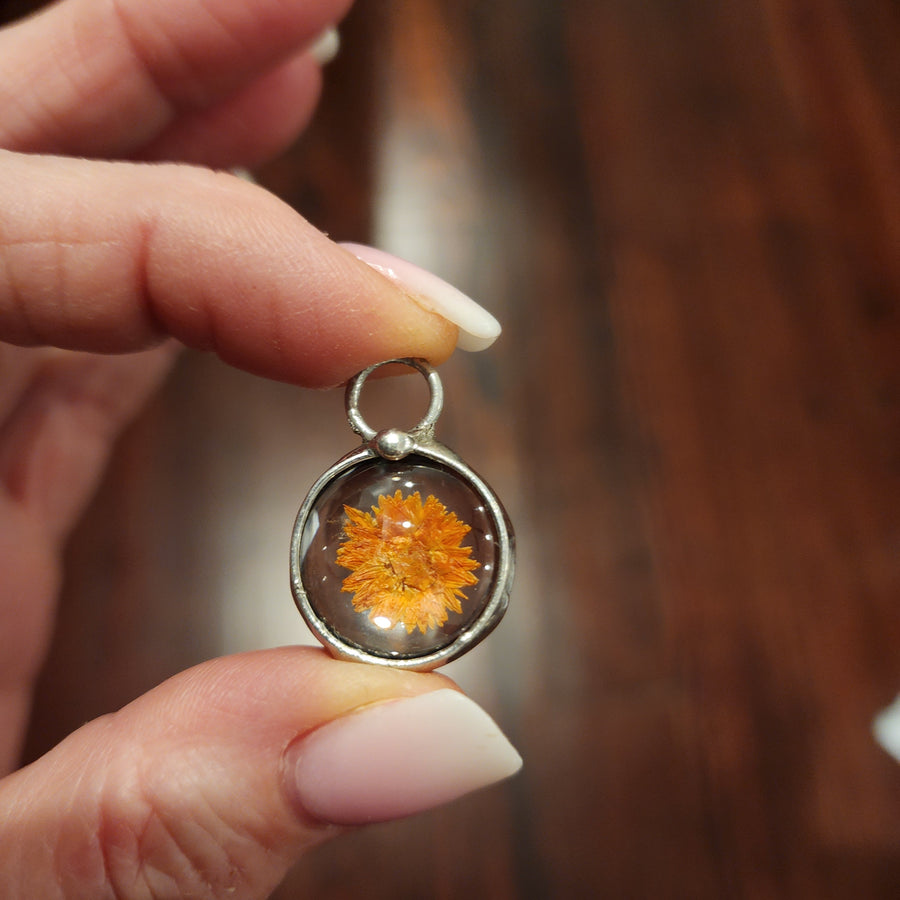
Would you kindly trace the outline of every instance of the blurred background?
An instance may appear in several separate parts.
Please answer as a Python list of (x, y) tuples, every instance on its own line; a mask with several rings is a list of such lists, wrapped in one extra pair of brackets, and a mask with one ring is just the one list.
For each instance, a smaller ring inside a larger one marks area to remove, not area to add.
[[(900, 7), (894, 0), (362, 0), (342, 28), (342, 54), (329, 68), (322, 107), (308, 135), (257, 178), (334, 238), (372, 243), (434, 270), (490, 308), (505, 324), (504, 338), (486, 354), (457, 354), (441, 370), (448, 398), (438, 435), (493, 483), (519, 532), (519, 572), (507, 619), (483, 645), (445, 670), (492, 713), (526, 758), (520, 777), (432, 813), (362, 831), (311, 854), (276, 893), (276, 898), (895, 898), (900, 896), (900, 766), (873, 740), (872, 719), (900, 690)], [(339, 392), (313, 393), (239, 374), (207, 356), (187, 353), (167, 386), (122, 441), (103, 486), (71, 543), (58, 631), (39, 692), (27, 753), (33, 758), (89, 718), (116, 708), (180, 669), (214, 655), (309, 640), (288, 589), (288, 546), (294, 515), (312, 480), (354, 444)], [(425, 386), (410, 377), (367, 387), (367, 418), (382, 426), (419, 418)], [(4, 16), (35, 4), (8, 3)]]

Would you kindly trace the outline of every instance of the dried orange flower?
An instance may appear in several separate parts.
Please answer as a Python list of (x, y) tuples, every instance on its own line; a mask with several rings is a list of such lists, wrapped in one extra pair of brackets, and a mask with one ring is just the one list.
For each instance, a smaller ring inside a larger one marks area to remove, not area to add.
[(351, 571), (342, 583), (342, 591), (353, 594), (352, 603), (357, 612), (366, 612), (376, 624), (387, 628), (401, 623), (409, 634), (417, 628), (424, 634), (429, 629), (441, 626), (447, 619), (448, 611), (461, 612), (462, 587), (478, 583), (472, 572), (480, 564), (471, 558), (472, 548), (459, 545), (471, 528), (432, 495), (423, 504), (418, 491), (404, 498), (399, 488), (393, 496), (381, 495), (370, 514), (346, 505), (345, 541), (336, 552), (338, 565)]

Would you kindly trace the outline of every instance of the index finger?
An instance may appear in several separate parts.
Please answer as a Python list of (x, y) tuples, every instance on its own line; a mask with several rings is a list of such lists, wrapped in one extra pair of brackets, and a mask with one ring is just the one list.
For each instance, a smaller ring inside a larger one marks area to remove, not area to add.
[(428, 298), (418, 298), (338, 246), (274, 196), (232, 176), (184, 166), (153, 166), (29, 156), (0, 151), (0, 195), (5, 199), (0, 225), (0, 339), (11, 343), (119, 353), (148, 346), (170, 334), (191, 347), (215, 351), (223, 360), (256, 374), (310, 386), (336, 385), (372, 362), (398, 356), (421, 356), (439, 364), (453, 351), (458, 328), (428, 308)]

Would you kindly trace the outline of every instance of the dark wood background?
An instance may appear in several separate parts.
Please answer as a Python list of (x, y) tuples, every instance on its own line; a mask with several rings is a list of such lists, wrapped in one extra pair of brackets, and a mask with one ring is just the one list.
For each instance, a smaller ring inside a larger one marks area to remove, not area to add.
[[(449, 400), (439, 434), (491, 480), (508, 505), (519, 534), (520, 574), (507, 620), (489, 641), (449, 670), (498, 720), (525, 756), (525, 771), (509, 783), (415, 819), (358, 832), (315, 853), (294, 871), (277, 898), (895, 898), (900, 896), (900, 767), (872, 740), (871, 719), (900, 689), (900, 8), (895, 0), (390, 0), (364, 0), (343, 27), (344, 51), (329, 71), (323, 107), (308, 137), (259, 173), (260, 180), (336, 238), (371, 241), (432, 268), (497, 312), (505, 337), (487, 354), (456, 356), (442, 369)], [(34, 756), (86, 719), (119, 706), (172, 673), (210, 655), (305, 639), (287, 587), (287, 547), (294, 512), (312, 479), (353, 444), (339, 394), (309, 393), (235, 373), (207, 356), (188, 355), (160, 396), (124, 438), (100, 493), (72, 541), (59, 628), (38, 698), (28, 750)], [(372, 389), (373, 418), (418, 407), (415, 378)]]

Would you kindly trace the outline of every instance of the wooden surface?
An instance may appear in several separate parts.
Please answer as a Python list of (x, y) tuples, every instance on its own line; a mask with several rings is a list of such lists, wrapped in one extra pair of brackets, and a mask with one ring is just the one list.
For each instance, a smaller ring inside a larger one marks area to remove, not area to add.
[[(259, 178), (336, 238), (371, 241), (434, 269), (490, 307), (506, 324), (503, 340), (485, 355), (456, 355), (443, 370), (448, 403), (439, 434), (494, 483), (517, 525), (521, 565), (509, 615), (487, 643), (448, 669), (497, 719), (525, 756), (525, 771), (509, 783), (415, 819), (355, 833), (304, 860), (276, 895), (280, 898), (895, 898), (900, 895), (900, 768), (871, 738), (871, 719), (900, 689), (900, 8), (890, 0), (639, 0), (394, 1), (362, 3), (345, 25), (343, 54), (329, 71), (325, 104), (310, 134)], [(287, 544), (295, 510), (312, 479), (353, 444), (338, 394), (313, 394), (232, 372), (210, 358), (191, 354), (122, 443), (96, 501), (72, 541), (59, 629), (38, 698), (28, 752), (34, 756), (89, 717), (117, 707), (175, 671), (213, 654), (305, 639), (287, 587)], [(373, 392), (374, 418), (421, 401), (412, 378)]]

